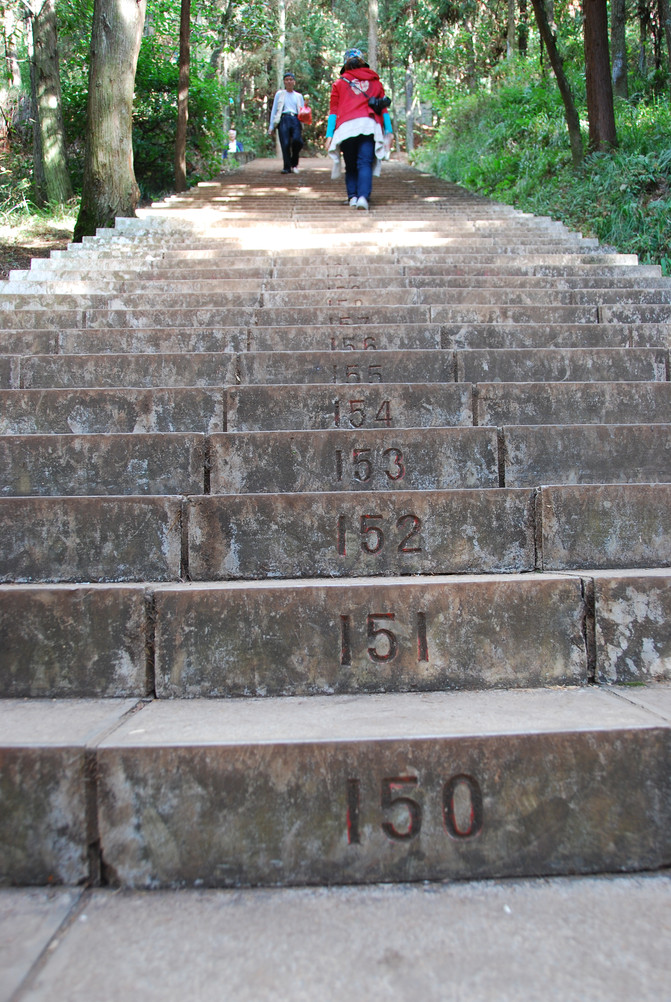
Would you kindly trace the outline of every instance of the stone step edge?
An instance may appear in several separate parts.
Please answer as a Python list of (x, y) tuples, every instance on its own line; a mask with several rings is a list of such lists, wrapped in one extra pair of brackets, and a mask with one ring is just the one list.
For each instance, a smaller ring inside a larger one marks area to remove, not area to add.
[[(671, 484), (620, 484), (438, 490), (226, 495), (90, 495), (0, 497), (0, 521), (13, 536), (0, 566), (1, 584), (80, 583), (160, 583), (186, 581), (292, 580), (304, 572), (306, 577), (342, 579), (357, 575), (383, 581), (388, 574), (423, 576), (475, 574), (479, 576), (536, 572), (585, 574), (603, 570), (630, 572), (653, 569), (663, 576), (671, 565), (671, 535), (666, 530), (663, 514), (671, 496)], [(468, 510), (472, 547), (451, 547), (451, 537), (440, 539), (440, 505), (462, 505)], [(255, 508), (266, 533), (254, 548), (257, 564), (241, 551), (236, 565), (228, 562), (229, 551), (218, 537), (223, 532), (220, 517), (236, 527), (236, 549), (255, 537), (246, 520)], [(28, 570), (32, 558), (46, 542), (57, 522), (60, 551), (55, 559), (61, 574), (45, 569), (39, 576)], [(149, 543), (144, 551), (128, 553), (127, 544), (139, 530), (156, 534), (152, 545), (160, 550), (160, 560)], [(62, 549), (79, 538), (78, 524), (85, 526), (86, 550), (73, 566)], [(313, 543), (307, 538), (301, 551), (296, 523), (317, 518), (320, 531)], [(273, 561), (263, 548), (282, 538), (289, 531), (292, 542), (291, 552)], [(599, 511), (599, 527), (590, 534), (575, 523)], [(427, 526), (432, 545), (425, 554)], [(119, 568), (119, 555), (123, 553), (124, 569)]]
[[(391, 381), (382, 377), (390, 372), (397, 374), (399, 365), (408, 375), (396, 381), (406, 384), (417, 382), (417, 363), (434, 367), (428, 377), (435, 383), (476, 383), (484, 380), (472, 378), (480, 365), (480, 376), (490, 366), (496, 375), (496, 361), (528, 363), (531, 372), (518, 371), (516, 382), (549, 382), (569, 379), (580, 383), (572, 364), (589, 366), (590, 382), (623, 381), (615, 373), (598, 367), (600, 363), (641, 362), (641, 368), (626, 371), (627, 381), (668, 382), (670, 361), (668, 348), (626, 347), (477, 349), (459, 348), (408, 348), (401, 350), (377, 349), (375, 355), (352, 350), (312, 351), (185, 351), (105, 353), (0, 354), (0, 388), (7, 390), (37, 389), (148, 388), (219, 385), (223, 387), (300, 385), (363, 386)], [(195, 383), (179, 376), (186, 364), (203, 367), (202, 377)], [(538, 379), (539, 369), (532, 369), (535, 360), (549, 363), (544, 379)], [(296, 361), (308, 377), (297, 383)], [(132, 381), (138, 366), (142, 367), (144, 379)], [(51, 373), (50, 382), (40, 376), (40, 367)], [(470, 378), (466, 378), (467, 367), (472, 364), (476, 367)], [(555, 373), (550, 366), (553, 361), (559, 365)], [(211, 366), (215, 371), (211, 379), (208, 370)], [(75, 373), (80, 373), (79, 382), (74, 379)]]
[(671, 746), (671, 687), (657, 686), (639, 690), (595, 688), (485, 693), (445, 693), (210, 701), (2, 701), (4, 783), (21, 811), (5, 813), (3, 839), (14, 848), (2, 880), (17, 883), (106, 883), (129, 887), (377, 882), (658, 869), (671, 863), (668, 756)]
[[(380, 578), (358, 577), (215, 581), (0, 584), (0, 593), (9, 620), (3, 625), (10, 673), (23, 666), (17, 648), (36, 622), (42, 641), (34, 640), (32, 677), (25, 669), (18, 685), (3, 678), (2, 696), (20, 698), (143, 697), (150, 693), (163, 699), (310, 696), (317, 694), (359, 694), (389, 691), (471, 691), (556, 688), (565, 685), (671, 683), (665, 632), (659, 618), (671, 607), (671, 570), (667, 567), (523, 573), (394, 575)], [(516, 620), (531, 646), (524, 665), (515, 656), (509, 628), (521, 614), (528, 622)], [(303, 627), (320, 623), (325, 632), (299, 638), (294, 610), (301, 600), (311, 609)], [(218, 621), (225, 604), (242, 618), (253, 616), (253, 654), (244, 626)], [(478, 629), (460, 625), (462, 603), (477, 610)], [(488, 616), (497, 615), (505, 633), (497, 648)], [(527, 618), (543, 609), (548, 617), (541, 629)], [(547, 643), (553, 647), (555, 663), (543, 663)], [(59, 659), (68, 665), (67, 678), (59, 679)], [(275, 647), (269, 648), (261, 626), (270, 631)], [(292, 624), (275, 620), (291, 611)], [(51, 678), (47, 685), (39, 676), (45, 669)], [(622, 634), (627, 635), (628, 649), (621, 651)], [(482, 663), (473, 660), (473, 650), (481, 651)]]

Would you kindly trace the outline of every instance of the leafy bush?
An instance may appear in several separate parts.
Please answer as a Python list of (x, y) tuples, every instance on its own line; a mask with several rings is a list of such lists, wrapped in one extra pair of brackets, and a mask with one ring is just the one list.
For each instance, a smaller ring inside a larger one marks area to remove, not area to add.
[(496, 91), (456, 99), (443, 110), (443, 125), (437, 138), (419, 151), (418, 164), (453, 182), (533, 213), (549, 215), (626, 253), (637, 253), (643, 263), (660, 263), (665, 274), (671, 274), (671, 110), (667, 99), (639, 93), (635, 101), (617, 101), (615, 114), (620, 148), (611, 154), (589, 154), (577, 171), (572, 166), (563, 107), (554, 79), (535, 74), (531, 68), (520, 70), (519, 63), (513, 77)]

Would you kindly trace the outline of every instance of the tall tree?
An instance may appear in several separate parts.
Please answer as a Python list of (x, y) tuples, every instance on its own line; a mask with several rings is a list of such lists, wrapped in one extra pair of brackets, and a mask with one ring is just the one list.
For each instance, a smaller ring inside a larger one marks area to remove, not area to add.
[(516, 8), (516, 4), (517, 0), (507, 0), (507, 22), (506, 45), (506, 58), (511, 60), (515, 51), (515, 36), (516, 26), (515, 22)]
[(34, 113), (33, 139), (34, 143), (34, 179), (36, 202), (40, 205), (50, 202), (64, 202), (71, 198), (73, 193), (67, 162), (65, 136), (63, 121), (55, 7), (53, 0), (32, 0), (27, 10), (30, 22), (29, 41), (30, 74)]
[(405, 73), (405, 116), (406, 150), (408, 153), (412, 153), (414, 149), (414, 66), (412, 52), (408, 56)]
[(86, 149), (81, 207), (76, 224), (73, 239), (80, 242), (84, 235), (94, 235), (97, 228), (114, 226), (115, 217), (134, 216), (140, 194), (133, 170), (132, 121), (134, 82), (145, 16), (146, 0), (95, 0), (90, 51)]
[(368, 43), (367, 60), (370, 67), (377, 72), (378, 66), (378, 0), (368, 0)]
[(592, 151), (608, 151), (617, 146), (617, 139), (614, 113), (608, 44), (608, 17), (606, 0), (583, 0), (586, 95), (589, 127), (589, 146)]
[(188, 99), (190, 64), (190, 20), (191, 0), (181, 0), (180, 33), (179, 73), (178, 94), (178, 115), (175, 148), (175, 192), (183, 192), (187, 189), (186, 174), (186, 148), (188, 113)]
[(628, 98), (628, 83), (626, 37), (626, 0), (611, 0), (611, 42), (612, 64), (612, 80), (613, 92), (616, 97)]
[(671, 84), (671, 3), (667, 0), (660, 0), (660, 17), (663, 25), (666, 41), (669, 66), (669, 81)]
[(520, 56), (526, 57), (528, 49), (528, 15), (527, 0), (519, 0), (518, 44)]
[(573, 164), (577, 166), (582, 162), (583, 156), (582, 140), (579, 119), (570, 85), (563, 67), (563, 60), (558, 47), (556, 38), (551, 26), (544, 0), (532, 0), (535, 15), (541, 38), (545, 45), (557, 82), (564, 105), (566, 119), (572, 155)]

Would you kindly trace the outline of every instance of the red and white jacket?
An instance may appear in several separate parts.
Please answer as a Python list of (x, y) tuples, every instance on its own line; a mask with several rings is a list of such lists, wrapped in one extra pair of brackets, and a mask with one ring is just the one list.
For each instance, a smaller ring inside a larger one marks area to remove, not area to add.
[[(383, 97), (385, 92), (377, 73), (368, 67), (359, 67), (345, 72), (333, 85), (331, 93), (327, 134), (329, 138), (343, 123), (361, 118), (370, 119), (382, 128), (387, 124), (381, 115), (377, 115), (368, 104), (369, 97)], [(389, 127), (384, 131), (391, 131), (389, 119)]]

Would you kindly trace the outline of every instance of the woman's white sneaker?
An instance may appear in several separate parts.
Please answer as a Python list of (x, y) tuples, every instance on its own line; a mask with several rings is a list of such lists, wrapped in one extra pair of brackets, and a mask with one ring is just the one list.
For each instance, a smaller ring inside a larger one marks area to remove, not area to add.
[(369, 206), (368, 202), (366, 198), (361, 196), (356, 200), (356, 205), (357, 209), (368, 210)]
[(349, 199), (349, 206), (355, 208), (357, 207), (358, 199), (355, 195)]

